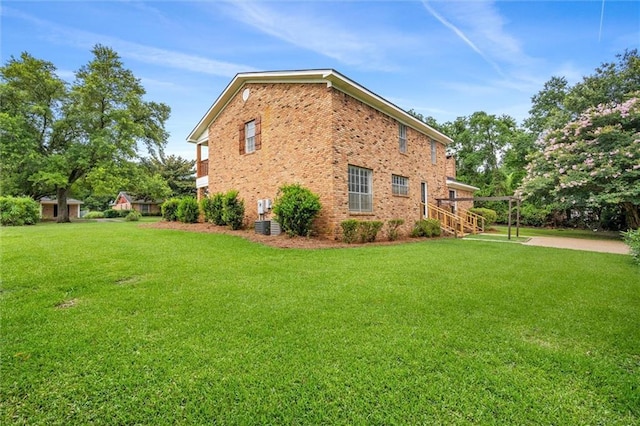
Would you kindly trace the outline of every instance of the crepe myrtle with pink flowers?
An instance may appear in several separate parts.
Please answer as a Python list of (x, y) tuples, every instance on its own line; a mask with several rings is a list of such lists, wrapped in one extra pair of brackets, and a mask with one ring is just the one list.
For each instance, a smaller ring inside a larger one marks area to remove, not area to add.
[(559, 209), (599, 209), (607, 207), (620, 207), (625, 214), (628, 228), (638, 228), (640, 224), (640, 92), (636, 92), (631, 98), (622, 103), (601, 105), (587, 110), (574, 120), (557, 130), (550, 131), (542, 135), (537, 142), (540, 146), (540, 152), (536, 153), (527, 167), (527, 174), (519, 190), (525, 198), (532, 198), (553, 205)]

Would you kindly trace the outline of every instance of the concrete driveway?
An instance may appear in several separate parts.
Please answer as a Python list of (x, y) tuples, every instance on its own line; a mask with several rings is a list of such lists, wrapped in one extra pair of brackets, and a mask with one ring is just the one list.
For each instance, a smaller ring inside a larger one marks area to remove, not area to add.
[(580, 250), (619, 254), (629, 254), (630, 249), (627, 245), (620, 241), (606, 240), (594, 240), (558, 237), (529, 237), (532, 239), (522, 244), (527, 245)]

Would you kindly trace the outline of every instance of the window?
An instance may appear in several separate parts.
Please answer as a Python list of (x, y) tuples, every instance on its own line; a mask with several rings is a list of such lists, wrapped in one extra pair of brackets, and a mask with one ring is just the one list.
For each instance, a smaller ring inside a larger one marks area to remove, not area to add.
[(372, 191), (372, 170), (371, 170), (349, 165), (348, 170), (349, 211), (354, 212), (373, 212), (372, 201), (373, 196)]
[(437, 162), (437, 143), (435, 140), (431, 139), (430, 141), (431, 145), (431, 161), (434, 166)]
[(148, 204), (142, 204), (141, 207), (141, 213), (146, 214), (150, 213), (150, 205)]
[(392, 195), (408, 196), (409, 186), (409, 180), (408, 178), (396, 175), (392, 175)]
[(255, 119), (245, 124), (245, 153), (251, 153), (255, 151), (255, 136), (256, 132)]
[(407, 130), (405, 125), (400, 123), (399, 124), (398, 128), (399, 130), (399, 149), (401, 153), (406, 153), (407, 149), (407, 135), (406, 137)]
[(258, 117), (253, 120), (241, 124), (239, 130), (239, 153), (242, 155), (252, 153), (260, 149), (261, 149), (261, 124), (260, 117)]

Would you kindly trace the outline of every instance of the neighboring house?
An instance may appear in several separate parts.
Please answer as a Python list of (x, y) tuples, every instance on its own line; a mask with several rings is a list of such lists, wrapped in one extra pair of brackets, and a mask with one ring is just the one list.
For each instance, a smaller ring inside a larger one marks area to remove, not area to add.
[[(48, 197), (44, 197), (39, 200), (40, 208), (40, 215), (42, 219), (58, 219), (58, 208), (57, 199)], [(69, 218), (80, 218), (80, 213), (81, 205), (84, 202), (71, 198), (67, 198), (67, 207), (69, 215)]]
[(236, 75), (186, 139), (196, 145), (198, 199), (209, 193), (225, 192), (234, 188), (246, 202), (246, 217), (250, 222), (258, 219), (257, 200), (278, 198), (278, 188), (284, 184), (299, 183), (320, 196), (322, 209), (316, 223), (317, 230), (324, 236), (339, 238), (341, 234), (340, 222), (348, 219), (375, 220), (405, 219), (404, 231), (408, 232), (417, 220), (428, 217), (431, 205), (435, 206), (436, 200), (449, 197), (449, 188), (460, 192), (462, 184), (447, 180), (445, 147), (451, 139), (384, 99), (334, 70), (317, 70), (243, 73)]
[(136, 200), (125, 192), (120, 192), (116, 198), (115, 202), (110, 205), (111, 208), (115, 210), (135, 210), (143, 214), (160, 214), (160, 209), (161, 201), (156, 201)]

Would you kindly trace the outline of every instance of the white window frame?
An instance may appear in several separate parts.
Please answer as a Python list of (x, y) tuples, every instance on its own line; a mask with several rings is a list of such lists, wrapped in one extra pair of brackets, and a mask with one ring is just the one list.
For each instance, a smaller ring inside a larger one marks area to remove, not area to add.
[(348, 181), (349, 211), (359, 213), (368, 213), (373, 211), (373, 190), (372, 186), (373, 178), (373, 170), (350, 165), (348, 167)]
[(400, 123), (398, 123), (399, 139), (399, 150), (402, 154), (407, 152), (407, 128), (404, 124)]
[(255, 142), (256, 136), (256, 124), (255, 120), (245, 123), (245, 152), (246, 154), (255, 152), (256, 150)]
[(392, 174), (392, 195), (401, 196), (409, 196), (409, 178), (403, 176)]

